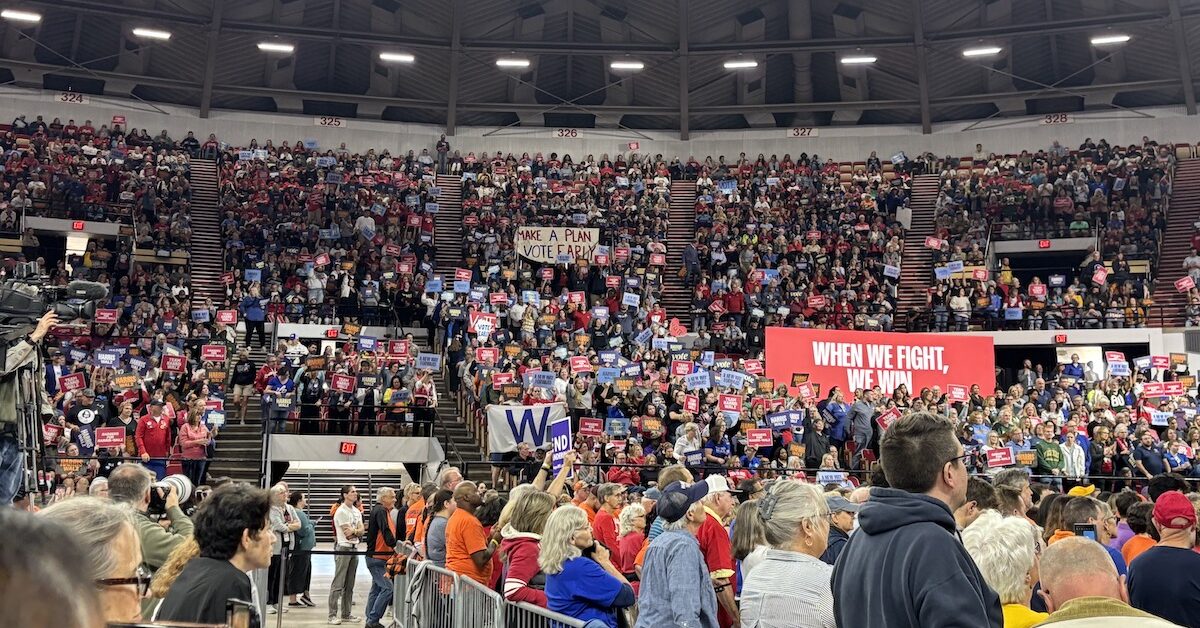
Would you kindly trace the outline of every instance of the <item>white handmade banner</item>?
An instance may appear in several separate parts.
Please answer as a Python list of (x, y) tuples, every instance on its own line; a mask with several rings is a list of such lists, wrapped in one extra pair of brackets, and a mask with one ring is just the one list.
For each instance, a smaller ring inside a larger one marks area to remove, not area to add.
[(529, 260), (546, 263), (556, 263), (562, 255), (569, 256), (572, 260), (581, 258), (591, 261), (594, 250), (599, 243), (599, 230), (595, 228), (557, 227), (521, 227), (516, 230), (514, 243), (518, 254)]
[(534, 448), (549, 444), (551, 440), (550, 425), (568, 415), (564, 403), (553, 403), (527, 406), (505, 405), (494, 404), (487, 406), (489, 453), (504, 453), (515, 451), (519, 443), (527, 443)]

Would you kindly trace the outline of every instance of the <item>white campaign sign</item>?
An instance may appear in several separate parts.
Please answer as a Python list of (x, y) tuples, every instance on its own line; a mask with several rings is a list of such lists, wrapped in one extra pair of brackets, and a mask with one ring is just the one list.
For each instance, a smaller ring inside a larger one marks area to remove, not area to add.
[(535, 448), (551, 443), (550, 426), (567, 416), (565, 403), (553, 403), (526, 406), (504, 405), (487, 405), (489, 453), (504, 453), (515, 451), (519, 443), (525, 442)]
[(553, 227), (519, 227), (514, 242), (518, 254), (529, 260), (546, 263), (557, 263), (559, 255), (568, 255), (572, 260), (580, 258), (591, 260), (593, 253), (599, 242), (599, 230), (595, 228)]

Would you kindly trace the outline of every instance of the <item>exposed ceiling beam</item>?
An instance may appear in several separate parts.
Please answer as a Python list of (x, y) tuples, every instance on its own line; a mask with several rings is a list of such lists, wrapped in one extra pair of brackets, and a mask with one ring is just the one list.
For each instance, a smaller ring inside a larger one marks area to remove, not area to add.
[(922, 134), (928, 134), (932, 133), (931, 110), (929, 99), (929, 86), (927, 52), (925, 47), (923, 17), (921, 0), (912, 0), (912, 14), (915, 45), (915, 56)]
[(677, 17), (679, 54), (678, 61), (678, 79), (679, 103), (678, 112), (679, 118), (680, 140), (685, 141), (690, 139), (689, 118), (689, 68), (688, 57), (690, 53), (690, 48), (688, 38), (688, 0), (677, 0)]
[(1188, 115), (1196, 115), (1197, 107), (1191, 63), (1185, 29), (1181, 17), (1180, 0), (1168, 0), (1172, 30), (1180, 74), (1184, 92), (1185, 108)]

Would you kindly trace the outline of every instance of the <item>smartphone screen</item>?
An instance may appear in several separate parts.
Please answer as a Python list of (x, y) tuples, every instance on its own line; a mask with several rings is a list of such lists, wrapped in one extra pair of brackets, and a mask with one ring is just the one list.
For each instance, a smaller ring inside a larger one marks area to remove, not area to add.
[(1098, 541), (1097, 527), (1093, 524), (1075, 524), (1073, 527), (1073, 531), (1075, 535), (1084, 537), (1094, 541)]

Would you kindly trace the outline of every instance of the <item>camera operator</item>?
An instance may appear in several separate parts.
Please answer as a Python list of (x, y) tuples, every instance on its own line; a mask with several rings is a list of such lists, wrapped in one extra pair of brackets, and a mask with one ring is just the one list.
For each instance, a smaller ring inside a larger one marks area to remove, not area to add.
[[(53, 312), (46, 312), (39, 320), (33, 331), (7, 348), (3, 367), (0, 371), (0, 506), (11, 504), (25, 477), (24, 455), (19, 440), (21, 415), (17, 407), (19, 398), (36, 400), (40, 416), (53, 416), (53, 409), (49, 402), (44, 386), (38, 385), (42, 372), (41, 360), (38, 346), (59, 320)], [(25, 366), (32, 366), (21, 378), (18, 383), (18, 369)]]
[[(109, 476), (109, 496), (114, 502), (126, 504), (136, 512), (134, 518), (143, 553), (143, 562), (151, 572), (157, 571), (167, 560), (172, 551), (193, 535), (193, 523), (183, 512), (179, 505), (179, 496), (175, 490), (152, 486), (153, 474), (139, 464), (127, 463), (118, 466)], [(165, 503), (165, 515), (161, 521), (152, 520), (148, 513), (151, 501), (151, 490), (155, 490)], [(144, 606), (143, 611), (148, 617), (152, 609)]]

